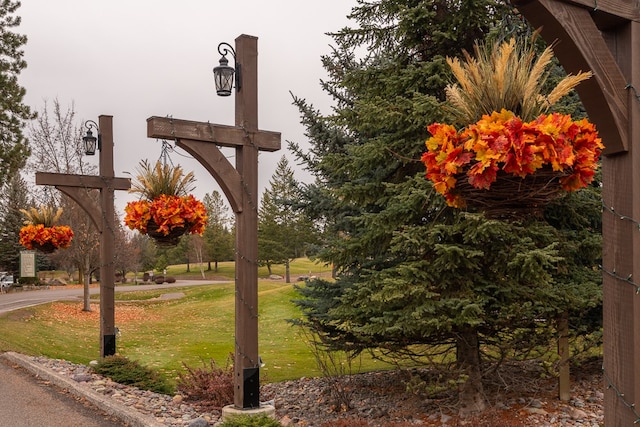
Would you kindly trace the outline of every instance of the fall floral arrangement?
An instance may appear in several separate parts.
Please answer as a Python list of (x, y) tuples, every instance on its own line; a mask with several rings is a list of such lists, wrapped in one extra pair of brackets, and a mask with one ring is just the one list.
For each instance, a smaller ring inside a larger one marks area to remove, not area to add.
[(426, 128), (432, 135), (426, 142), (427, 151), (420, 158), (427, 168), (426, 177), (434, 183), (435, 190), (445, 196), (448, 205), (455, 207), (476, 207), (485, 211), (539, 208), (558, 195), (561, 190), (572, 191), (585, 187), (592, 181), (603, 146), (594, 126), (586, 119), (574, 120), (568, 115), (548, 112), (549, 108), (582, 81), (591, 77), (590, 73), (565, 76), (548, 95), (542, 95), (542, 87), (547, 77), (545, 70), (553, 56), (550, 46), (536, 59), (533, 42), (517, 46), (515, 39), (509, 41), (494, 45), (476, 46), (476, 59), (465, 52), (465, 64), (457, 59), (446, 58), (459, 84), (447, 86), (447, 100), (452, 107), (452, 115), (461, 129), (452, 124), (434, 123)]
[(134, 229), (155, 239), (159, 245), (175, 245), (184, 233), (202, 234), (206, 225), (207, 215), (205, 206), (192, 195), (187, 193), (193, 190), (194, 177), (192, 172), (185, 175), (181, 167), (176, 167), (158, 162), (152, 167), (147, 161), (142, 161), (138, 170), (137, 182), (132, 185), (131, 191), (142, 194), (141, 200), (130, 202), (126, 205), (124, 222), (130, 229)]
[(19, 235), (19, 243), (30, 250), (37, 249), (46, 253), (50, 253), (59, 248), (65, 248), (69, 247), (74, 234), (72, 230), (69, 226), (59, 225), (55, 225), (64, 211), (60, 207), (54, 212), (53, 207), (42, 206), (38, 209), (32, 207), (28, 210), (21, 209), (21, 212), (26, 216), (25, 224), (21, 229)]

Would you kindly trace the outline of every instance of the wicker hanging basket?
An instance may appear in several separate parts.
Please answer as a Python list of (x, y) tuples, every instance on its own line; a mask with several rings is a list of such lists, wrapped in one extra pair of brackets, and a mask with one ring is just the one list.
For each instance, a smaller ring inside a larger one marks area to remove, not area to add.
[(52, 242), (45, 242), (44, 244), (40, 244), (35, 242), (32, 242), (32, 247), (37, 250), (46, 254), (48, 254), (52, 253), (57, 249)]
[(541, 215), (545, 207), (553, 200), (566, 193), (559, 182), (561, 178), (569, 175), (569, 171), (553, 171), (550, 166), (546, 166), (522, 178), (502, 171), (498, 171), (496, 181), (492, 183), (490, 189), (477, 189), (469, 183), (466, 173), (458, 175), (456, 184), (455, 191), (464, 201), (467, 208), (483, 212), (489, 218), (516, 218), (533, 215), (537, 216)]
[(161, 247), (172, 247), (177, 245), (182, 235), (184, 235), (187, 231), (187, 227), (182, 226), (173, 228), (168, 234), (164, 234), (164, 232), (158, 231), (158, 225), (151, 218), (147, 225), (147, 235), (154, 239), (157, 245)]

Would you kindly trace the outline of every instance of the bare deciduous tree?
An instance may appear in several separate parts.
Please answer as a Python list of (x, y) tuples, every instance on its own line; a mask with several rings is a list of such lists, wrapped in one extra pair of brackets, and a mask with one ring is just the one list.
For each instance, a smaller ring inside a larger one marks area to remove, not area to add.
[[(46, 101), (43, 109), (38, 112), (38, 118), (28, 126), (28, 130), (32, 154), (27, 164), (32, 171), (87, 175), (96, 173), (96, 168), (84, 160), (81, 145), (82, 127), (76, 124), (76, 116), (73, 104), (64, 111), (61, 107), (59, 101), (55, 99), (52, 108)], [(70, 199), (55, 191), (47, 191), (46, 187), (33, 189), (37, 199), (42, 200), (42, 204), (52, 203), (64, 208), (64, 213), (61, 220), (72, 227), (75, 235), (71, 247), (51, 256), (51, 260), (60, 265), (74, 265), (80, 274), (80, 281), (84, 283), (84, 310), (90, 311), (89, 296), (90, 274), (99, 266), (99, 257), (98, 250), (99, 234), (85, 211)], [(98, 203), (99, 192), (88, 188), (87, 194)]]

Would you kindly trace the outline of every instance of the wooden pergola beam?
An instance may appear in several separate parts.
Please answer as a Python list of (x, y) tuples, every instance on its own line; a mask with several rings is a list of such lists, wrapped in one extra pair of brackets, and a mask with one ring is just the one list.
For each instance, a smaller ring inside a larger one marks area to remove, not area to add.
[(596, 13), (598, 12), (602, 12), (627, 20), (640, 22), (640, 13), (637, 2), (632, 1), (610, 0), (560, 0), (561, 2), (582, 7)]
[(243, 129), (236, 126), (231, 126), (154, 116), (147, 119), (147, 136), (151, 138), (167, 139), (168, 140), (183, 139), (207, 142), (226, 147), (235, 147), (247, 145), (254, 145), (261, 151), (278, 151), (281, 146), (281, 133), (269, 131)]
[(582, 6), (575, 5), (576, 1), (557, 1), (551, 0), (517, 1), (512, 2), (534, 27), (541, 28), (543, 38), (549, 43), (555, 43), (554, 53), (568, 73), (591, 70), (595, 77), (581, 83), (576, 89), (587, 111), (598, 113), (589, 115), (590, 120), (595, 123), (605, 145), (604, 154), (609, 155), (629, 151), (629, 99), (628, 82), (620, 69), (602, 32), (597, 27), (589, 11)]
[(105, 177), (90, 175), (62, 174), (56, 173), (36, 172), (36, 184), (39, 185), (65, 186), (96, 189), (107, 187), (111, 187), (115, 190), (130, 190), (131, 182), (129, 178), (109, 177)]

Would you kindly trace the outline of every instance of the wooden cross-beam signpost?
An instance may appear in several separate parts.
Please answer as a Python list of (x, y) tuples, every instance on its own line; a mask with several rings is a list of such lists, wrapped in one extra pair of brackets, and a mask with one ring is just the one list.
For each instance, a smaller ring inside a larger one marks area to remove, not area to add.
[[(236, 90), (235, 103), (235, 126), (228, 126), (153, 116), (147, 120), (147, 136), (153, 138), (175, 140), (176, 145), (184, 149), (197, 159), (217, 181), (228, 199), (236, 217), (236, 228), (235, 331), (234, 396), (234, 406), (238, 409), (258, 408), (260, 404), (259, 397), (259, 375), (260, 361), (258, 353), (258, 294), (257, 287), (258, 275), (257, 251), (258, 213), (258, 151), (279, 151), (281, 143), (280, 133), (258, 130), (257, 92), (257, 37), (242, 35), (235, 40), (236, 63), (242, 65), (242, 87)], [(236, 163), (235, 169), (217, 146), (234, 147)]]
[(557, 42), (554, 51), (567, 72), (592, 70), (594, 77), (578, 86), (577, 90), (591, 120), (595, 123), (605, 146), (603, 162), (603, 294), (604, 350), (605, 425), (609, 427), (630, 426), (640, 422), (640, 291), (640, 262), (635, 262), (640, 254), (640, 1), (635, 0), (511, 0), (517, 8), (533, 26), (542, 28), (542, 35), (548, 43)]
[[(98, 129), (98, 138), (100, 154), (99, 165), (99, 176), (36, 172), (36, 185), (52, 185), (75, 201), (90, 217), (100, 234), (100, 356), (104, 357), (116, 354), (115, 311), (115, 284), (114, 247), (115, 225), (114, 190), (128, 190), (130, 186), (130, 179), (115, 177), (113, 163), (113, 143), (112, 116), (100, 115)], [(87, 189), (99, 189), (101, 197), (100, 204), (96, 203), (87, 193)]]

